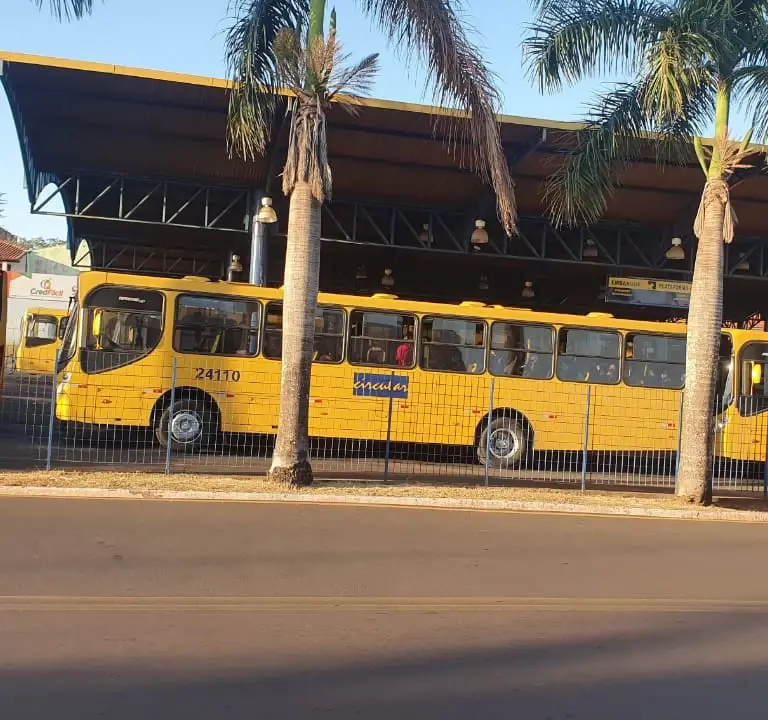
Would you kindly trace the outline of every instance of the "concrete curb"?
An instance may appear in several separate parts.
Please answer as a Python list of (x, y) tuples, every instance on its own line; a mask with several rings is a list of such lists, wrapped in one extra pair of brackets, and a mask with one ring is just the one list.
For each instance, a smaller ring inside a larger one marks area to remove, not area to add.
[(561, 503), (541, 501), (525, 501), (484, 499), (377, 496), (322, 493), (262, 492), (156, 491), (113, 489), (0, 486), (0, 496), (64, 498), (119, 499), (153, 499), (157, 500), (241, 502), (274, 502), (387, 506), (398, 507), (568, 514), (672, 519), (767, 523), (768, 513), (722, 509), (681, 509), (591, 505), (587, 503)]

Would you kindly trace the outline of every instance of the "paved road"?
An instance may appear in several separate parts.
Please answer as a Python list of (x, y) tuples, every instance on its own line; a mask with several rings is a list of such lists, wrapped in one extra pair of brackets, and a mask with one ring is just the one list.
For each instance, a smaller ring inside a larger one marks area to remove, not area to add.
[(768, 585), (763, 577), (765, 528), (727, 524), (321, 506), (13, 499), (0, 499), (0, 694), (4, 718), (93, 718), (191, 720), (206, 718), (514, 718), (524, 720), (757, 717), (764, 707), (764, 681), (768, 667)]

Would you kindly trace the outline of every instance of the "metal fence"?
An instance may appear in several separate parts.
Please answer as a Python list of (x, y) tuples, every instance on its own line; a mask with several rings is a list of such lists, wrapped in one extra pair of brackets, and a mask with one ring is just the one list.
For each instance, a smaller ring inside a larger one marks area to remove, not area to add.
[[(396, 371), (391, 369), (344, 368), (318, 364), (314, 366), (310, 407), (311, 461), (316, 477), (392, 481), (457, 482), (495, 485), (548, 483), (581, 487), (673, 488), (676, 480), (682, 393), (661, 389), (575, 382), (568, 393), (556, 393), (548, 383), (518, 381), (511, 398), (509, 382), (485, 375)], [(0, 404), (0, 468), (110, 468), (175, 473), (266, 473), (273, 449), (279, 402), (279, 374), (249, 369), (239, 358), (206, 359), (169, 355), (163, 364), (130, 363), (130, 358), (112, 358), (112, 362), (128, 362), (119, 374), (90, 375), (76, 387), (55, 376), (52, 360), (44, 373), (19, 372), (12, 365), (13, 351), (7, 349), (3, 395)], [(711, 468), (716, 489), (763, 490), (768, 412), (730, 429), (726, 449), (721, 441), (723, 429), (712, 421), (718, 451)], [(77, 398), (67, 409), (66, 397)]]

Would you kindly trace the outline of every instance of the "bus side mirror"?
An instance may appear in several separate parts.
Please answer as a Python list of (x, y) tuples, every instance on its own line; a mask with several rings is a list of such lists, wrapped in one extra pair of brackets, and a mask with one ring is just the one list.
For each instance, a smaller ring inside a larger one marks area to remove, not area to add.
[(57, 330), (57, 336), (59, 340), (63, 340), (66, 330), (66, 319), (62, 319), (64, 320), (60, 321)]
[(751, 362), (751, 382), (753, 387), (762, 384), (762, 365), (756, 362)]
[(94, 338), (99, 338), (101, 334), (101, 328), (103, 312), (102, 310), (96, 310), (93, 314), (92, 324), (91, 328), (91, 332)]

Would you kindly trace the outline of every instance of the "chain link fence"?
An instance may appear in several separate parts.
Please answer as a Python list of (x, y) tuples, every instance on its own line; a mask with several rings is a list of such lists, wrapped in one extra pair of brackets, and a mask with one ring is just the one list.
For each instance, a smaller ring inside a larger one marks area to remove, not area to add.
[[(605, 383), (565, 383), (492, 377), (486, 374), (438, 373), (314, 364), (309, 413), (311, 463), (317, 477), (387, 481), (457, 482), (479, 484), (559, 484), (577, 487), (671, 488), (675, 486), (682, 405), (680, 391)], [(22, 372), (15, 369), (13, 348), (7, 348), (0, 408), (0, 465), (8, 469), (108, 467), (130, 471), (263, 474), (268, 470), (274, 445), (279, 405), (279, 363), (246, 363), (233, 356), (225, 358), (154, 354), (152, 364), (113, 354), (110, 367), (99, 367), (100, 357), (82, 357), (90, 373), (55, 375), (53, 357), (43, 372)], [(743, 491), (763, 490), (768, 413), (746, 410), (719, 397), (713, 427), (716, 454), (712, 469), (715, 488)]]

